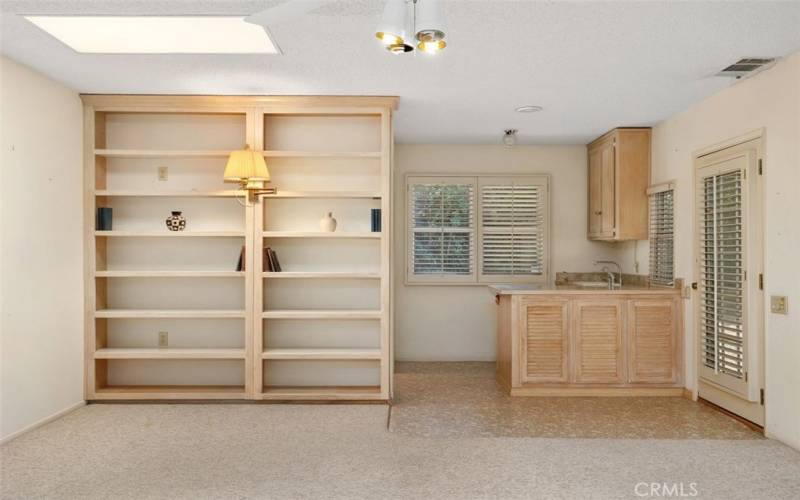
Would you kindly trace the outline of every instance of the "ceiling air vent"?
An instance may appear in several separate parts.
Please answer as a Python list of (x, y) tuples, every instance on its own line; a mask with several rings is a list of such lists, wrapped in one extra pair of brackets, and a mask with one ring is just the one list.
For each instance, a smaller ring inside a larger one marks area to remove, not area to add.
[(725, 68), (719, 72), (716, 76), (733, 77), (737, 79), (751, 76), (773, 65), (777, 59), (773, 58), (743, 58)]

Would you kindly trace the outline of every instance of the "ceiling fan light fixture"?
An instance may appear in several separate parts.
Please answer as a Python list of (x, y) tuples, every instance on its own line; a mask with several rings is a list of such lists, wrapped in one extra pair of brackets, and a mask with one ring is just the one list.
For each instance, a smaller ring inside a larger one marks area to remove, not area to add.
[(388, 51), (394, 54), (401, 54), (411, 52), (416, 48), (430, 54), (437, 53), (443, 50), (447, 45), (445, 41), (445, 30), (440, 7), (439, 0), (386, 0), (381, 22), (375, 33), (376, 38), (383, 44)]

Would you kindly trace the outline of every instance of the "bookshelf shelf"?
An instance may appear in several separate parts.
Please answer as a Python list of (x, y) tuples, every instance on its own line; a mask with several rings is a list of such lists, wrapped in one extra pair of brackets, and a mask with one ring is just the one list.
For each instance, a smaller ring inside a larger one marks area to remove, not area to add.
[(300, 191), (279, 191), (274, 194), (263, 195), (265, 199), (280, 198), (301, 198), (324, 199), (335, 199), (339, 198), (346, 199), (381, 199), (381, 192), (359, 191), (321, 191), (317, 192), (311, 191), (304, 192)]
[(209, 191), (157, 191), (135, 190), (95, 190), (95, 196), (102, 197), (149, 197), (202, 198), (227, 198), (242, 197), (247, 194), (243, 191), (231, 190)]
[(381, 319), (382, 315), (381, 311), (363, 310), (271, 310), (262, 312), (264, 319)]
[(228, 310), (192, 309), (185, 310), (153, 309), (102, 309), (95, 311), (95, 318), (111, 319), (134, 318), (169, 319), (183, 318), (188, 319), (236, 318), (245, 318), (245, 310)]
[(283, 231), (264, 231), (262, 234), (263, 238), (315, 238), (338, 239), (381, 239), (381, 232), (305, 232)]
[(270, 279), (381, 279), (380, 273), (356, 272), (301, 272), (284, 271), (280, 272), (263, 272), (262, 277)]
[(139, 149), (95, 149), (94, 154), (101, 157), (110, 158), (126, 158), (130, 159), (145, 158), (227, 158), (231, 151), (229, 150), (161, 150)]
[(94, 359), (147, 359), (151, 360), (166, 359), (174, 360), (189, 359), (245, 359), (245, 349), (197, 348), (104, 348), (96, 351), (94, 355)]
[(119, 385), (98, 387), (93, 394), (93, 400), (207, 400), (215, 399), (240, 400), (246, 399), (248, 395), (244, 386), (225, 386), (221, 385), (201, 386), (177, 385), (161, 385), (157, 386), (149, 385)]
[(269, 400), (293, 400), (302, 401), (306, 400), (310, 401), (317, 400), (354, 400), (371, 399), (375, 400), (383, 398), (380, 386), (331, 386), (327, 387), (323, 386), (319, 387), (315, 386), (294, 386), (290, 387), (272, 386), (265, 386), (262, 390), (262, 399)]
[(262, 352), (262, 358), (272, 360), (380, 360), (381, 356), (381, 349), (350, 349), (340, 348), (318, 349), (302, 348), (304, 349), (274, 348), (272, 349), (267, 349)]
[(265, 157), (280, 158), (381, 158), (383, 152), (374, 152), (370, 151), (356, 152), (312, 151), (268, 150), (263, 152)]
[[(97, 96), (84, 94), (84, 205), (85, 399), (92, 401), (158, 400), (388, 400), (392, 398), (391, 326), (391, 211), (392, 115), (398, 99), (390, 97)], [(223, 174), (229, 154), (245, 145), (265, 155), (276, 192), (237, 206), (245, 194), (236, 184), (223, 184)], [(168, 231), (163, 222), (172, 211), (181, 211), (189, 222), (185, 231)], [(338, 233), (317, 232), (319, 217), (331, 211), (340, 222)], [(288, 271), (270, 272), (263, 256), (268, 246)], [(98, 208), (111, 208), (112, 221), (111, 230), (97, 230)], [(156, 341), (162, 331), (177, 340), (173, 346), (159, 348)], [(279, 343), (294, 338), (306, 349), (290, 349)], [(353, 349), (352, 345), (370, 345), (374, 349)], [(367, 232), (372, 227), (383, 227), (387, 232)], [(208, 345), (245, 346), (236, 348), (212, 348)], [(381, 213), (380, 226), (369, 218)]]
[(164, 230), (146, 231), (119, 231), (115, 230), (109, 231), (94, 231), (96, 237), (166, 237), (189, 238), (194, 237), (201, 238), (232, 237), (241, 238), (245, 237), (245, 231), (169, 231), (165, 229)]
[(158, 271), (136, 270), (108, 270), (104, 271), (95, 271), (95, 277), (100, 278), (237, 278), (244, 277), (245, 273), (241, 271)]

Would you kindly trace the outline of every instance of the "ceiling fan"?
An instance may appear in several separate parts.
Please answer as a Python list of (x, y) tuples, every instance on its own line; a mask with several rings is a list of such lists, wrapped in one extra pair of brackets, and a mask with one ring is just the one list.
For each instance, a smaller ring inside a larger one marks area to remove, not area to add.
[[(424, 52), (435, 53), (443, 50), (446, 46), (443, 23), (438, 0), (386, 0), (383, 17), (375, 35), (389, 52), (396, 54), (411, 52), (415, 47)], [(245, 18), (246, 22), (261, 26), (277, 48), (277, 44), (270, 33), (270, 27), (293, 20), (335, 0), (289, 0), (278, 5), (253, 14)]]

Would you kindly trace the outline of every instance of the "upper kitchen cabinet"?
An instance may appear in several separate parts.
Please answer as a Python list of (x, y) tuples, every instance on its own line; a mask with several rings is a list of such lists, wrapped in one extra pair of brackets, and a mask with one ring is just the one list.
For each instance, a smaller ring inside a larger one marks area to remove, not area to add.
[(648, 238), (648, 201), (646, 192), (650, 178), (651, 128), (616, 128), (588, 144), (588, 238), (592, 240), (609, 241), (643, 240)]

